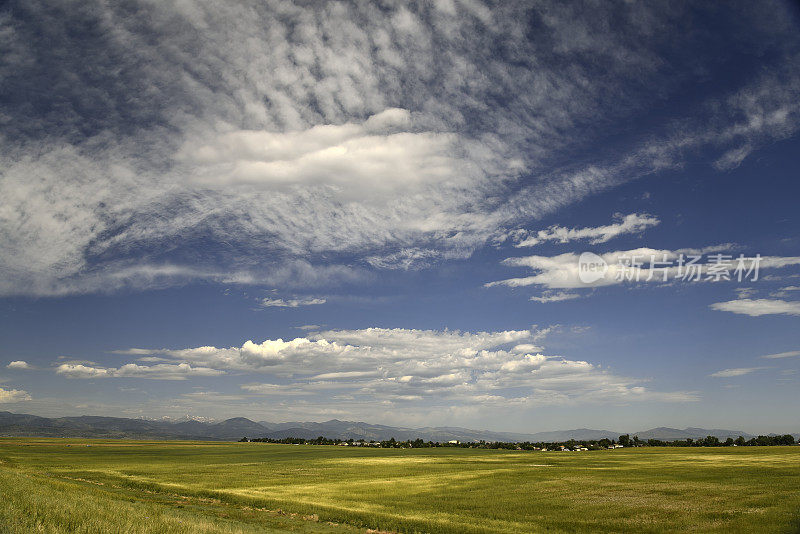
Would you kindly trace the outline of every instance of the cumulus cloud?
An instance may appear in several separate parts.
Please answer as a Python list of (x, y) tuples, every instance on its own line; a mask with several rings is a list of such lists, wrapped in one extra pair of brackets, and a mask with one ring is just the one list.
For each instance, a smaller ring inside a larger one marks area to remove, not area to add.
[(111, 374), (108, 369), (95, 367), (89, 365), (79, 364), (71, 364), (61, 364), (56, 368), (55, 372), (68, 378), (97, 378), (111, 376)]
[(653, 400), (668, 401), (689, 401), (698, 399), (692, 392), (658, 392), (644, 387), (641, 380), (620, 376), (589, 362), (544, 354), (538, 343), (550, 330), (513, 330), (493, 332), (471, 332), (404, 329), (368, 328), (356, 330), (329, 330), (290, 340), (277, 339), (260, 342), (247, 341), (239, 347), (219, 348), (210, 346), (182, 349), (163, 349), (149, 351), (164, 358), (180, 361), (182, 365), (195, 365), (232, 373), (262, 373), (267, 381), (243, 383), (242, 390), (251, 395), (286, 396), (303, 398), (305, 403), (400, 403), (415, 402), (441, 406), (470, 405), (532, 405), (571, 402), (582, 399), (601, 401)]
[(708, 376), (719, 378), (723, 378), (736, 377), (746, 375), (756, 371), (764, 369), (763, 367), (755, 367), (751, 368), (731, 368), (718, 371), (713, 373)]
[(777, 299), (739, 299), (735, 300), (716, 303), (709, 305), (713, 310), (724, 311), (756, 317), (766, 315), (791, 315), (796, 316), (800, 315), (800, 301), (788, 301)]
[(319, 284), (352, 281), (359, 268), (407, 268), (468, 256), (503, 229), (520, 227), (569, 204), (629, 180), (680, 166), (702, 148), (722, 170), (732, 168), (760, 146), (792, 134), (798, 127), (796, 32), (781, 4), (762, 11), (743, 1), (715, 14), (735, 44), (724, 52), (769, 46), (773, 53), (761, 57), (756, 74), (730, 93), (709, 95), (705, 103), (674, 108), (650, 139), (620, 136), (618, 149), (597, 158), (596, 146), (615, 125), (635, 120), (691, 83), (694, 75), (721, 64), (717, 48), (703, 46), (707, 31), (691, 25), (710, 16), (692, 16), (702, 5), (619, 4), (577, 7), (556, 2), (543, 4), (462, 2), (365, 4), (354, 2), (288, 4), (280, 2), (117, 4), (91, 0), (79, 8), (46, 0), (18, 2), (0, 18), (0, 39), (6, 53), (0, 69), (7, 91), (0, 112), (0, 273), (0, 294), (54, 295), (170, 286), (196, 280), (273, 285), (278, 278), (303, 285), (295, 270)]
[(11, 369), (31, 369), (31, 367), (26, 361), (16, 360), (17, 361), (12, 361), (8, 364), (7, 364), (6, 368)]
[(535, 232), (529, 232), (522, 230), (508, 234), (515, 242), (514, 247), (531, 247), (549, 241), (555, 241), (559, 243), (566, 243), (578, 240), (587, 240), (592, 244), (601, 244), (621, 235), (639, 233), (660, 223), (659, 218), (649, 215), (636, 213), (623, 216), (619, 214), (614, 217), (620, 221), (612, 224), (597, 227), (571, 228), (555, 225), (543, 230)]
[(26, 391), (13, 389), (9, 390), (0, 387), (0, 403), (13, 403), (25, 401), (30, 401), (32, 398)]

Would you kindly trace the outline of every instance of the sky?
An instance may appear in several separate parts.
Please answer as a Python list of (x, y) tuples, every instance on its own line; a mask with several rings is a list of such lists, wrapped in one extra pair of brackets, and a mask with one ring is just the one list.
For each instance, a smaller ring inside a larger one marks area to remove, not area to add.
[(10, 1), (0, 11), (0, 410), (49, 416), (81, 415), (222, 419), (241, 416), (260, 421), (356, 420), (404, 426), (452, 426), (524, 432), (585, 427), (632, 431), (658, 426), (724, 428), (761, 432), (799, 432), (800, 326), (800, 8), (793, 2), (482, 2), (474, 0), (340, 2), (236, 1)]

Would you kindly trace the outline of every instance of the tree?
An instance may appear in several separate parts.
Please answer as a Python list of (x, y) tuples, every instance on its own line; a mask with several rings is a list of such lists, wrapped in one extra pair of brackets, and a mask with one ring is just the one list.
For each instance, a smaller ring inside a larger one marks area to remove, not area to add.
[(619, 444), (620, 444), (624, 447), (629, 447), (631, 443), (629, 434), (627, 434), (619, 436)]

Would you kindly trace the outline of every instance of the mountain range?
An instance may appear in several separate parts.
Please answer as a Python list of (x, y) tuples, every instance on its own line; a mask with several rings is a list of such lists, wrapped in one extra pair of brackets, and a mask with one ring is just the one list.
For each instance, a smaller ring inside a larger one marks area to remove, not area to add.
[(638, 435), (642, 439), (678, 440), (703, 438), (710, 435), (723, 439), (741, 436), (748, 439), (753, 436), (746, 432), (735, 430), (692, 428), (680, 429), (660, 427), (638, 432), (623, 432), (583, 428), (579, 429), (530, 433), (498, 432), (457, 427), (435, 427), (407, 428), (348, 421), (334, 420), (322, 422), (297, 422), (275, 423), (264, 421), (256, 422), (246, 418), (239, 417), (217, 422), (206, 422), (189, 419), (180, 421), (138, 419), (95, 416), (49, 418), (8, 412), (0, 412), (0, 435), (5, 436), (165, 439), (222, 440), (235, 440), (243, 437), (280, 439), (290, 437), (312, 439), (321, 436), (331, 439), (387, 440), (393, 437), (398, 440), (418, 439), (441, 442), (455, 440), (466, 442), (480, 441), (533, 442), (560, 442), (572, 439), (579, 440), (616, 439), (622, 434)]

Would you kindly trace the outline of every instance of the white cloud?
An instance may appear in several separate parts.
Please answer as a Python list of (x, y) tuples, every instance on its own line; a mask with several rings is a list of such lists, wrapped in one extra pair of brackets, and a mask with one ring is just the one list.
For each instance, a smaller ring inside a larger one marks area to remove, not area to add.
[[(730, 8), (731, 17), (748, 22), (749, 31), (736, 31), (734, 51), (755, 45), (775, 47), (764, 75), (726, 94), (711, 94), (704, 105), (671, 109), (662, 129), (643, 145), (638, 134), (619, 141), (619, 156), (590, 156), (611, 127), (649, 113), (654, 101), (641, 87), (660, 87), (666, 98), (688, 83), (674, 72), (700, 72), (720, 60), (714, 52), (665, 68), (664, 50), (679, 47), (677, 58), (699, 49), (691, 39), (673, 41), (673, 34), (702, 35), (701, 27), (685, 32), (687, 7), (632, 4), (577, 9), (568, 5), (453, 3), (451, 9), (423, 8), (401, 2), (376, 5), (343, 2), (302, 4), (226, 3), (146, 5), (148, 17), (134, 17), (115, 3), (90, 2), (85, 10), (54, 10), (52, 6), (32, 4), (26, 19), (2, 18), (0, 31), (9, 61), (0, 66), (0, 76), (17, 92), (0, 111), (5, 126), (0, 142), (0, 294), (56, 295), (169, 286), (194, 280), (275, 285), (277, 278), (302, 285), (290, 272), (301, 269), (317, 285), (352, 280), (359, 270), (345, 265), (323, 265), (332, 254), (349, 255), (347, 265), (364, 262), (375, 268), (406, 268), (469, 255), (504, 228), (519, 227), (574, 202), (638, 177), (679, 167), (700, 150), (724, 169), (737, 165), (751, 151), (798, 130), (795, 29), (785, 23), (792, 18), (776, 6), (757, 17), (746, 3)], [(69, 28), (97, 26), (104, 30), (77, 40), (70, 38)], [(200, 250), (189, 236), (202, 236), (209, 243)]]
[(712, 309), (757, 317), (765, 315), (800, 315), (800, 301), (788, 301), (777, 299), (739, 299), (730, 301), (716, 303), (709, 305)]
[(386, 269), (401, 269), (406, 270), (427, 267), (437, 261), (439, 261), (449, 256), (440, 251), (415, 248), (405, 248), (396, 252), (386, 253), (379, 255), (373, 255), (365, 258), (365, 261), (374, 267)]
[(767, 268), (779, 268), (791, 266), (800, 265), (800, 257), (786, 257), (764, 256), (761, 261), (761, 266)]
[(345, 372), (338, 372), (324, 373), (317, 375), (311, 377), (311, 380), (339, 380), (353, 378), (378, 377), (381, 373), (378, 371), (347, 371)]
[(287, 396), (303, 396), (312, 394), (313, 391), (304, 389), (293, 385), (274, 384), (266, 383), (241, 384), (241, 389), (250, 393), (268, 396), (278, 396), (282, 397)]
[[(553, 289), (569, 289), (604, 286), (635, 282), (646, 282), (697, 281), (697, 274), (702, 281), (716, 278), (710, 268), (716, 262), (715, 255), (729, 250), (732, 245), (725, 244), (697, 249), (682, 249), (674, 250), (643, 248), (609, 252), (598, 255), (608, 268), (603, 276), (590, 282), (583, 282), (580, 275), (580, 255), (576, 253), (566, 253), (554, 256), (530, 256), (507, 258), (501, 263), (511, 267), (525, 267), (534, 271), (533, 275), (486, 283), (486, 287), (500, 286), (519, 287), (538, 285)], [(729, 280), (738, 278), (740, 269), (743, 280), (752, 280), (756, 272), (751, 270), (754, 264), (753, 256), (745, 256), (740, 268), (739, 256), (728, 253), (722, 262)], [(785, 257), (763, 256), (758, 261), (758, 270), (800, 265), (800, 257)], [(693, 259), (689, 256), (700, 256), (695, 267), (688, 267), (688, 263)], [(678, 264), (681, 256), (685, 262), (683, 268)]]
[(511, 352), (520, 353), (538, 353), (543, 351), (544, 349), (537, 345), (530, 343), (522, 343), (515, 345), (511, 348)]
[(688, 392), (664, 392), (652, 391), (642, 386), (642, 381), (617, 375), (589, 362), (544, 355), (536, 342), (544, 337), (549, 330), (514, 330), (495, 332), (470, 332), (403, 329), (368, 328), (359, 330), (329, 330), (290, 340), (247, 341), (240, 347), (220, 348), (208, 346), (183, 349), (163, 349), (150, 352), (183, 363), (234, 373), (261, 373), (271, 378), (269, 382), (243, 384), (242, 389), (252, 395), (304, 397), (308, 403), (326, 404), (322, 398), (348, 399), (343, 405), (374, 402), (387, 403), (417, 402), (440, 406), (471, 405), (551, 404), (587, 400), (614, 402), (631, 400), (696, 401), (696, 394)]
[(263, 307), (285, 307), (294, 308), (302, 306), (326, 304), (326, 298), (307, 298), (293, 299), (271, 298), (264, 298), (260, 300), (260, 305)]
[(321, 325), (312, 324), (308, 324), (306, 325), (302, 325), (294, 327), (295, 328), (299, 330), (308, 331), (313, 331), (322, 329)]
[(785, 352), (766, 355), (762, 355), (761, 358), (770, 359), (779, 359), (793, 357), (800, 356), (800, 350), (796, 350), (794, 351), (789, 351)]
[[(467, 142), (454, 133), (417, 130), (414, 126), (411, 114), (408, 110), (392, 108), (373, 115), (361, 124), (317, 125), (303, 131), (278, 132), (264, 131), (236, 131), (217, 135), (205, 144), (191, 140), (178, 151), (177, 159), (196, 167), (194, 178), (205, 186), (227, 187), (233, 184), (248, 184), (270, 188), (296, 185), (333, 185), (337, 196), (352, 199), (368, 200), (379, 193), (381, 197), (390, 192), (402, 191), (440, 182), (458, 182), (467, 183), (482, 179), (481, 173), (468, 160), (461, 157), (460, 152), (466, 148)], [(515, 167), (521, 168), (522, 163), (511, 161), (508, 167), (509, 174), (514, 174)]]
[(757, 294), (759, 292), (755, 288), (749, 287), (744, 287), (742, 288), (735, 288), (734, 291), (739, 299), (749, 298)]
[(13, 361), (9, 363), (6, 367), (9, 369), (31, 369), (31, 367), (26, 361), (16, 360), (18, 361)]
[(108, 369), (95, 367), (82, 364), (61, 364), (57, 367), (55, 372), (68, 378), (97, 378), (111, 376)]
[[(787, 286), (778, 289), (778, 290), (769, 292), (769, 297), (776, 298), (790, 298), (794, 295), (790, 292), (797, 290), (796, 286)], [(737, 296), (740, 298), (747, 298), (753, 295), (751, 294), (738, 294)]]
[(129, 363), (117, 368), (108, 368), (79, 364), (62, 364), (56, 367), (56, 373), (69, 378), (81, 379), (115, 377), (120, 378), (141, 378), (161, 380), (185, 380), (191, 377), (207, 377), (223, 375), (224, 371), (203, 367), (193, 367), (187, 363), (171, 364), (160, 364), (144, 366), (133, 363)]
[(162, 380), (184, 380), (191, 377), (209, 377), (223, 375), (224, 371), (203, 367), (193, 367), (189, 364), (181, 363), (176, 365), (170, 364), (159, 364), (148, 366), (144, 366), (132, 363), (128, 363), (112, 371), (112, 376), (118, 377), (144, 378)]
[(9, 390), (0, 387), (0, 403), (13, 403), (25, 401), (30, 401), (32, 398), (26, 391), (13, 389)]
[(708, 376), (719, 378), (723, 378), (736, 377), (746, 375), (756, 371), (764, 369), (763, 367), (755, 367), (751, 368), (731, 368), (718, 371), (713, 373)]
[(576, 293), (572, 293), (561, 291), (545, 291), (539, 296), (531, 296), (529, 300), (542, 303), (557, 302), (575, 299), (580, 298), (580, 295)]
[(651, 215), (635, 213), (623, 216), (619, 214), (614, 217), (620, 221), (612, 224), (597, 227), (575, 228), (568, 228), (556, 225), (536, 232), (519, 231), (511, 233), (511, 238), (516, 241), (514, 247), (531, 247), (549, 241), (555, 241), (561, 243), (566, 243), (578, 240), (588, 240), (592, 244), (604, 243), (616, 237), (627, 234), (639, 233), (660, 223), (659, 219)]

